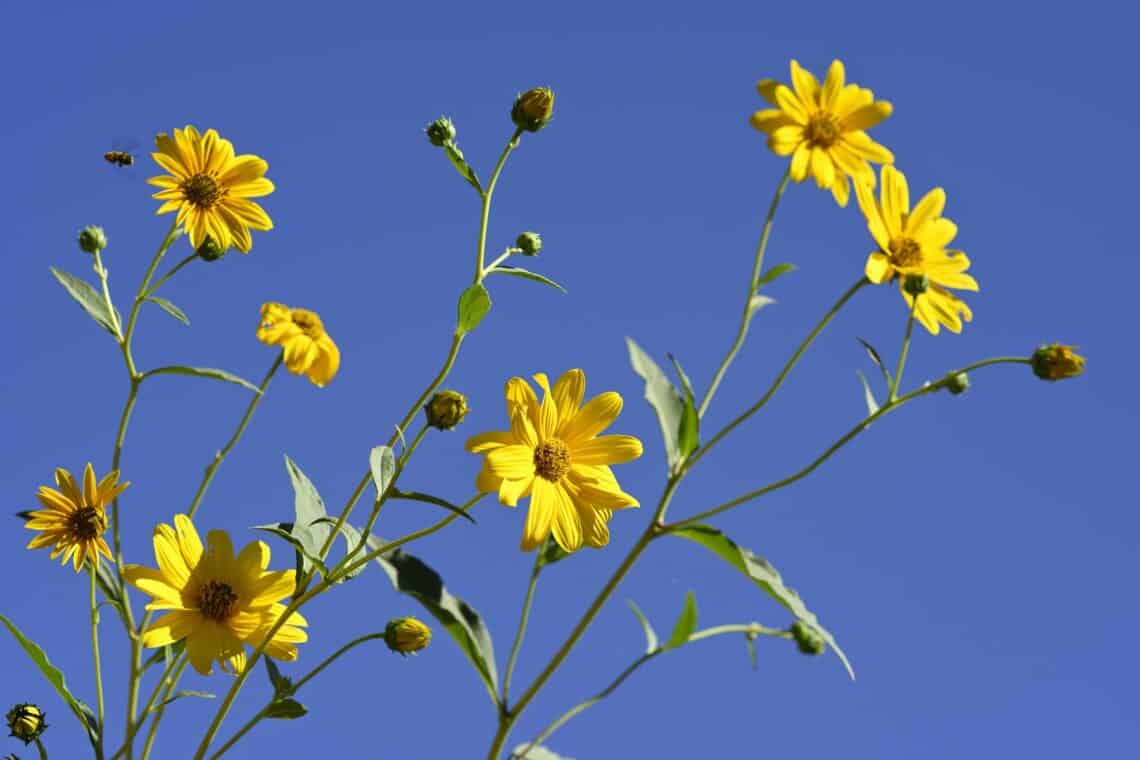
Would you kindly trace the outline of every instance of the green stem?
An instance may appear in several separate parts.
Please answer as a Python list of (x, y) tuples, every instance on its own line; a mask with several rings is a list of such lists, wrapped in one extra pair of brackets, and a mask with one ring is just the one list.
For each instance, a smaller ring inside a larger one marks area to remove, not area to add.
[(158, 291), (160, 287), (184, 267), (199, 257), (196, 251), (183, 258), (149, 287), (143, 296), (144, 300), (148, 298)]
[(34, 740), (36, 745), (36, 746), (40, 760), (48, 760), (48, 755), (46, 749), (43, 744), (40, 738), (38, 737)]
[(504, 675), (500, 705), (505, 708), (508, 703), (510, 683), (528, 623), (529, 616), (538, 579), (542, 569), (542, 561), (543, 551), (541, 547), (535, 553), (535, 561), (530, 576), (521, 611), (516, 634), (511, 648)]
[(496, 184), (510, 154), (518, 145), (523, 129), (517, 128), (500, 156), (486, 188), (483, 193), (483, 198), (478, 245), (477, 263), (475, 273), (475, 283), (481, 282), (485, 274), (485, 253), (489, 216), (492, 197)]
[(717, 433), (705, 444), (691, 454), (683, 467), (687, 471), (722, 439), (766, 405), (782, 385), (788, 375), (822, 331), (854, 295), (869, 282), (866, 278), (862, 278), (845, 291), (845, 292), (825, 314), (799, 346), (777, 376), (763, 396), (754, 404), (743, 412)]
[(94, 260), (93, 267), (101, 284), (102, 295), (116, 333), (116, 339), (121, 341), (123, 336), (122, 327), (119, 320), (119, 316), (114, 306), (109, 289), (108, 272), (102, 262), (101, 253), (97, 250), (93, 255)]
[(265, 396), (269, 385), (275, 374), (282, 364), (284, 352), (280, 352), (264, 377), (256, 393), (250, 401), (236, 429), (221, 450), (217, 451), (205, 471), (203, 478), (187, 511), (188, 517), (193, 518), (202, 500), (218, 469), (224, 460), (236, 445), (244, 433), (255, 411)]
[[(165, 713), (166, 704), (179, 680), (184, 669), (189, 661), (188, 657), (184, 655), (167, 679), (165, 688), (162, 693), (161, 700), (154, 709), (154, 715), (142, 751), (141, 760), (147, 760), (152, 749), (157, 735), (158, 726)], [(145, 712), (140, 718), (140, 725), (145, 716)]]
[(139, 720), (134, 723), (124, 740), (124, 744), (117, 750), (110, 760), (115, 760), (126, 752), (128, 744), (132, 742), (148, 716), (163, 689), (168, 686), (168, 679), (173, 677), (176, 684), (177, 678), (172, 675), (177, 670), (179, 676), (185, 664), (185, 652), (169, 663), (156, 683), (149, 697), (141, 710)]
[(213, 754), (210, 756), (210, 760), (215, 760), (220, 757), (231, 748), (263, 719), (268, 713), (268, 707), (264, 707), (248, 721)]
[(751, 276), (742, 316), (735, 340), (718, 368), (698, 409), (699, 416), (703, 417), (711, 403), (712, 399), (731, 364), (744, 343), (753, 312), (751, 305), (752, 298), (756, 294), (757, 284), (760, 277), (764, 258), (774, 220), (782, 195), (790, 180), (790, 169), (782, 178), (771, 200), (756, 252)]
[(912, 302), (906, 326), (904, 339), (901, 347), (897, 366), (893, 381), (890, 386), (888, 400), (892, 401), (896, 399), (908, 353), (911, 341), (915, 317), (915, 313), (918, 301), (918, 296), (913, 296)]
[(96, 747), (96, 755), (101, 758), (103, 753), (105, 726), (104, 697), (98, 629), (99, 623), (99, 610), (97, 605), (96, 588), (96, 572), (94, 564), (89, 564), (90, 578), (89, 591), (91, 636), (95, 685), (97, 698), (97, 717), (98, 735)]

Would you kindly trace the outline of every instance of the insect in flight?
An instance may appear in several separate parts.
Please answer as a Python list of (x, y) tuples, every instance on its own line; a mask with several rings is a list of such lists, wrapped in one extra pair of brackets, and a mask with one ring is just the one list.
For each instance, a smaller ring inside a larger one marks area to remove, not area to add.
[(133, 154), (127, 151), (119, 150), (111, 150), (104, 153), (103, 157), (107, 162), (119, 167), (129, 167), (134, 164), (135, 158)]

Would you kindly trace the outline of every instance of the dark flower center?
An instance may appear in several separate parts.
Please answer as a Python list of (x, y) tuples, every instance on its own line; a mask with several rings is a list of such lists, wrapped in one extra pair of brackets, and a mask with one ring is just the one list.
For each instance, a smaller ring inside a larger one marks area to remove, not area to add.
[(915, 267), (920, 265), (923, 260), (921, 248), (917, 242), (909, 238), (898, 238), (890, 242), (890, 251), (892, 263), (897, 267)]
[(182, 183), (181, 189), (187, 201), (200, 208), (209, 208), (215, 205), (222, 196), (222, 190), (212, 176), (199, 172)]
[(805, 130), (805, 136), (810, 145), (814, 147), (829, 148), (838, 140), (842, 132), (841, 126), (837, 119), (829, 113), (821, 112), (811, 117)]
[(71, 513), (69, 520), (69, 526), (72, 533), (76, 538), (86, 541), (96, 538), (105, 530), (106, 524), (105, 516), (102, 510), (89, 506), (84, 506)]
[(324, 334), (323, 324), (318, 316), (314, 313), (310, 311), (302, 309), (293, 309), (291, 313), (291, 319), (307, 336), (315, 340), (321, 338)]
[(199, 593), (198, 608), (203, 615), (217, 622), (225, 622), (232, 614), (239, 598), (228, 583), (211, 580), (203, 585)]
[(535, 449), (534, 458), (534, 463), (537, 475), (549, 481), (554, 482), (559, 480), (570, 470), (571, 460), (569, 447), (561, 440), (553, 438), (542, 443)]

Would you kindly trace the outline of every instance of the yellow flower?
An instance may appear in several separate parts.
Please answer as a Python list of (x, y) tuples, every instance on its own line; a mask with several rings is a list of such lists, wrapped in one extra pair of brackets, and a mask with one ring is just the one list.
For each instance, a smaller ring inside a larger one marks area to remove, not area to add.
[[(185, 639), (187, 656), (194, 669), (204, 675), (210, 674), (215, 660), (226, 670), (240, 672), (245, 666), (245, 645), (258, 646), (287, 608), (279, 601), (295, 593), (295, 570), (267, 571), (271, 553), (265, 542), (252, 541), (235, 557), (231, 540), (225, 531), (209, 531), (205, 549), (190, 518), (180, 514), (174, 517), (174, 525), (160, 524), (155, 528), (153, 542), (158, 569), (131, 564), (124, 567), (125, 580), (153, 598), (146, 609), (167, 611), (143, 632), (143, 646), (160, 647)], [(302, 628), (308, 622), (295, 611), (264, 648), (267, 655), (284, 661), (297, 659), (297, 644), (308, 640)]]
[(1075, 346), (1054, 343), (1040, 346), (1031, 357), (1031, 365), (1035, 375), (1044, 380), (1054, 381), (1076, 377), (1083, 373), (1086, 361), (1085, 357), (1074, 352)]
[(385, 641), (391, 651), (404, 655), (413, 654), (422, 650), (429, 645), (432, 637), (432, 631), (428, 626), (416, 618), (412, 617), (391, 619), (385, 629), (384, 635)]
[(89, 462), (84, 469), (82, 490), (68, 470), (58, 467), (55, 472), (56, 488), (41, 485), (36, 496), (44, 509), (30, 512), (25, 527), (41, 532), (27, 546), (28, 550), (52, 545), (51, 559), (61, 556), (63, 565), (71, 558), (76, 573), (80, 571), (88, 559), (97, 567), (100, 553), (110, 561), (111, 554), (103, 535), (108, 525), (106, 506), (129, 486), (128, 482), (118, 483), (119, 471), (112, 471), (98, 482), (92, 466)]
[(849, 200), (850, 187), (848, 178), (874, 185), (874, 173), (868, 162), (893, 163), (893, 153), (869, 137), (866, 131), (891, 115), (892, 105), (886, 101), (875, 101), (871, 90), (846, 83), (843, 63), (837, 60), (832, 62), (822, 87), (814, 76), (792, 60), (790, 65), (792, 88), (770, 79), (761, 80), (757, 85), (760, 95), (777, 108), (756, 111), (749, 120), (756, 129), (768, 135), (768, 147), (779, 156), (791, 156), (790, 178), (798, 183), (812, 175), (820, 188), (831, 190), (837, 203), (844, 208)]
[(946, 288), (978, 291), (978, 283), (965, 271), (971, 263), (963, 251), (946, 249), (957, 233), (957, 226), (950, 220), (941, 216), (947, 200), (943, 188), (933, 188), (911, 209), (906, 177), (892, 166), (883, 166), (882, 171), (881, 201), (877, 201), (870, 187), (856, 182), (858, 201), (878, 249), (870, 254), (865, 266), (865, 274), (872, 283), (881, 284), (898, 278), (903, 297), (910, 309), (914, 298), (902, 287), (907, 275), (926, 275), (930, 282), (929, 288), (919, 298), (914, 315), (932, 334), (939, 334), (940, 324), (955, 333), (961, 332), (962, 321), (972, 320), (971, 309)]
[(630, 461), (642, 455), (642, 443), (636, 438), (624, 435), (596, 436), (614, 421), (622, 409), (622, 397), (614, 392), (604, 392), (582, 405), (586, 379), (580, 368), (563, 373), (551, 391), (545, 373), (532, 376), (545, 393), (541, 405), (532, 387), (521, 377), (513, 378), (506, 383), (506, 402), (511, 431), (479, 434), (466, 441), (467, 451), (486, 456), (475, 486), (482, 492), (498, 492), (500, 503), (512, 507), (529, 494), (531, 500), (523, 534), (522, 549), (527, 552), (541, 545), (552, 531), (558, 546), (571, 553), (585, 544), (595, 547), (605, 546), (609, 540), (608, 522), (613, 510), (639, 506), (637, 500), (622, 491), (609, 466)]
[(197, 250), (209, 235), (224, 250), (232, 246), (245, 253), (253, 247), (249, 229), (270, 230), (273, 223), (262, 207), (249, 199), (270, 194), (274, 189), (272, 182), (264, 177), (269, 165), (261, 158), (252, 154), (235, 155), (233, 145), (211, 128), (202, 136), (194, 126), (187, 125), (183, 130), (175, 129), (173, 138), (161, 132), (156, 138), (157, 151), (151, 156), (168, 174), (148, 179), (148, 183), (163, 189), (152, 196), (164, 202), (157, 214), (178, 211), (177, 224), (189, 235), (191, 246)]
[(340, 350), (325, 331), (320, 318), (316, 313), (303, 309), (294, 309), (281, 304), (269, 302), (262, 305), (261, 320), (257, 333), (258, 340), (270, 345), (278, 345), (283, 348), (286, 367), (292, 373), (307, 376), (314, 385), (322, 387), (332, 380), (340, 366)]

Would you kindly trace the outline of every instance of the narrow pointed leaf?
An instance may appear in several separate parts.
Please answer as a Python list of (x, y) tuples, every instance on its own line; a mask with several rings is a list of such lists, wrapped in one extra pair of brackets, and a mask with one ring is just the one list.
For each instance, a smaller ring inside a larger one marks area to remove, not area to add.
[[(208, 699), (212, 699), (217, 698), (215, 694), (202, 691), (190, 690), (179, 690), (163, 701), (161, 705), (167, 705), (179, 699), (189, 697)], [(157, 709), (157, 706), (151, 708), (153, 711)]]
[[(361, 531), (346, 522), (340, 528), (340, 532), (344, 539), (346, 549), (346, 553), (353, 550), (360, 543), (361, 535)], [(365, 569), (366, 565), (362, 566), (340, 578), (337, 582), (342, 582), (356, 577)], [(331, 517), (322, 517), (316, 523), (330, 526), (335, 526), (336, 520)], [(359, 560), (362, 555), (357, 553), (353, 561)]]
[(53, 267), (48, 267), (51, 273), (70, 295), (87, 313), (94, 320), (114, 337), (119, 338), (111, 313), (101, 294), (86, 281), (67, 272)]
[(499, 273), (521, 278), (527, 279), (542, 283), (554, 288), (564, 293), (567, 292), (565, 288), (556, 282), (540, 274), (518, 267), (512, 266), (500, 265), (491, 270), (491, 273)]
[(640, 622), (646, 637), (646, 655), (658, 650), (659, 642), (658, 636), (646, 617), (637, 605), (631, 600), (627, 600), (627, 603)]
[(750, 317), (763, 308), (769, 305), (776, 303), (776, 299), (770, 297), (762, 294), (758, 294), (751, 297), (748, 308)]
[(294, 690), (293, 681), (282, 674), (278, 666), (268, 657), (261, 658), (265, 662), (267, 673), (276, 698), (280, 698), (288, 696), (292, 694)]
[(473, 168), (468, 164), (463, 153), (454, 143), (449, 142), (444, 145), (445, 151), (450, 161), (459, 173), (475, 190), (481, 194), (483, 193), (483, 189)]
[(475, 525), (476, 520), (470, 515), (468, 511), (444, 499), (429, 494), (413, 491), (404, 491), (397, 489), (393, 489), (389, 495), (391, 498), (418, 501), (435, 505), (457, 514)]
[(282, 522), (251, 526), (254, 529), (270, 533), (284, 540), (293, 547), (301, 561), (301, 566), (306, 573), (315, 565), (322, 576), (328, 575), (328, 569), (316, 554), (320, 549), (310, 549), (300, 537), (294, 523)]
[(183, 311), (169, 300), (159, 296), (152, 295), (145, 298), (145, 300), (157, 305), (167, 313), (187, 326), (191, 325), (189, 319)]
[(664, 645), (663, 649), (672, 649), (684, 645), (696, 629), (698, 613), (693, 592), (689, 591), (686, 596), (682, 611), (675, 624), (670, 637)]
[(890, 380), (889, 372), (884, 363), (880, 355), (874, 347), (867, 341), (861, 338), (856, 338), (862, 346), (871, 360), (878, 368), (882, 376), (885, 383), (889, 386), (891, 381)]
[(868, 411), (868, 416), (875, 414), (880, 408), (865, 376), (860, 370), (855, 370), (863, 386), (865, 401)]
[(382, 498), (391, 486), (396, 470), (396, 461), (394, 453), (390, 447), (383, 445), (372, 448), (369, 457), (369, 463), (372, 477), (377, 493), (377, 499)]
[(481, 283), (475, 283), (466, 289), (462, 294), (458, 303), (458, 319), (456, 333), (463, 336), (475, 329), (490, 310), (492, 303), (488, 291)]
[(685, 405), (680, 394), (657, 364), (632, 339), (626, 337), (632, 369), (645, 381), (644, 397), (655, 410), (662, 432), (669, 469), (673, 470), (681, 457), (678, 439), (681, 419), (684, 414)]
[(756, 288), (769, 284), (778, 278), (797, 269), (794, 264), (788, 263), (780, 263), (773, 266), (760, 276), (756, 283)]
[(682, 385), (684, 393), (682, 415), (678, 425), (678, 440), (679, 454), (682, 459), (686, 457), (699, 446), (699, 429), (700, 421), (692, 386), (689, 379), (678, 361), (672, 354), (668, 354)]
[(327, 525), (320, 524), (320, 518), (327, 517), (327, 511), (320, 495), (313, 483), (293, 460), (285, 456), (286, 467), (294, 493), (294, 507), (295, 515), (290, 530), (291, 535), (299, 542), (304, 560), (301, 568), (306, 572), (318, 561), (321, 549), (333, 529)]
[(790, 611), (797, 618), (817, 631), (835, 652), (853, 680), (855, 676), (849, 661), (831, 633), (820, 624), (815, 614), (810, 611), (796, 592), (786, 586), (779, 573), (770, 563), (737, 544), (717, 529), (706, 525), (696, 524), (683, 527), (671, 532), (675, 535), (697, 543), (718, 556), (747, 577)]
[(541, 745), (534, 745), (525, 743), (517, 746), (513, 749), (508, 760), (573, 760), (557, 754)]
[(306, 707), (297, 701), (291, 698), (285, 698), (273, 701), (266, 709), (265, 713), (265, 717), (273, 719), (281, 719), (290, 720), (300, 718), (307, 714), (308, 711)]
[(261, 392), (258, 386), (232, 373), (220, 369), (184, 366), (168, 366), (147, 371), (146, 376), (165, 374), (174, 374), (206, 378), (232, 383), (257, 393)]

